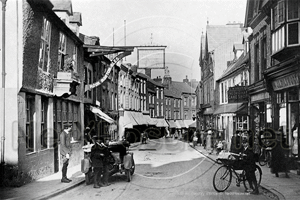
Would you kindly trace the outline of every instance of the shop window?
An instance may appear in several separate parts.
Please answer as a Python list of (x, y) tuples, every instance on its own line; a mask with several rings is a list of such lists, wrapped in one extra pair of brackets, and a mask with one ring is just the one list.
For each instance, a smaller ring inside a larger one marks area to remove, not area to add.
[(48, 142), (48, 137), (47, 120), (47, 114), (48, 102), (46, 98), (42, 98), (41, 101), (41, 142), (40, 140), (41, 144), (41, 149), (45, 149), (49, 146), (47, 146)]
[(34, 129), (33, 124), (34, 126), (34, 121), (35, 105), (35, 97), (32, 95), (26, 95), (26, 153), (30, 153), (35, 151), (35, 147), (34, 142), (35, 144), (34, 135)]

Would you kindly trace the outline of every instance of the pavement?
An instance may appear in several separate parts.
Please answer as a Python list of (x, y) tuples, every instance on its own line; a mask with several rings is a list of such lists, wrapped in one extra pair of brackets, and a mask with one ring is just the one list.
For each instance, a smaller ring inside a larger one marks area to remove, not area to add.
[[(81, 164), (73, 167), (68, 167), (68, 177), (73, 181), (69, 183), (61, 183), (61, 172), (56, 173), (51, 175), (37, 180), (20, 187), (8, 188), (0, 188), (0, 199), (14, 199), (31, 200), (35, 200), (48, 199), (84, 183), (85, 183), (85, 177), (81, 170)], [(266, 165), (261, 167), (263, 173), (261, 182), (260, 193), (266, 195), (271, 199), (286, 200), (284, 199), (290, 200), (299, 199), (300, 193), (300, 176), (294, 171), (289, 171), (290, 178), (285, 178), (285, 174), (279, 174), (279, 177), (275, 177), (275, 175), (270, 173), (270, 169)], [(198, 145), (195, 149), (213, 161), (215, 161), (217, 157), (215, 152), (210, 155), (203, 147)], [(132, 144), (130, 148), (136, 147), (141, 143), (136, 143)], [(192, 143), (189, 144), (192, 146)]]
[[(285, 173), (279, 173), (279, 177), (275, 177), (275, 174), (270, 173), (270, 168), (266, 166), (260, 166), (262, 170), (262, 178), (259, 190), (261, 194), (268, 196), (268, 198), (272, 199), (281, 200), (298, 200), (300, 196), (300, 175), (297, 175), (297, 171), (295, 170), (290, 170), (289, 174), (289, 178), (285, 178)], [(194, 148), (198, 151), (214, 162), (217, 158), (216, 151), (210, 154), (210, 153), (205, 150), (203, 146), (198, 145)], [(192, 147), (192, 143), (190, 143), (191, 148)]]

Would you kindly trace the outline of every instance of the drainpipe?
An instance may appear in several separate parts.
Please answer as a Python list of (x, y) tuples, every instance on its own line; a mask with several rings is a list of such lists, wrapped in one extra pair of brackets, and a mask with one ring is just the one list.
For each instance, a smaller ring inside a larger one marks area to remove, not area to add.
[(3, 97), (2, 101), (3, 103), (3, 113), (2, 111), (3, 119), (2, 135), (1, 140), (1, 177), (3, 177), (4, 173), (4, 166), (5, 162), (4, 160), (5, 142), (5, 78), (6, 74), (5, 69), (5, 20), (6, 4), (7, 0), (1, 0), (2, 4), (2, 79)]

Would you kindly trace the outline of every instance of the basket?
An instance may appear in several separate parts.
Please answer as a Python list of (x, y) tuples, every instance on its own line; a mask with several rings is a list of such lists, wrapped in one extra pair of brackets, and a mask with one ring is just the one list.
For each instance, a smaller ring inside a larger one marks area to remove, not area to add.
[(228, 158), (230, 159), (218, 159), (225, 165), (231, 166), (234, 170), (240, 170), (244, 169), (244, 161), (242, 160), (236, 159), (232, 159)]

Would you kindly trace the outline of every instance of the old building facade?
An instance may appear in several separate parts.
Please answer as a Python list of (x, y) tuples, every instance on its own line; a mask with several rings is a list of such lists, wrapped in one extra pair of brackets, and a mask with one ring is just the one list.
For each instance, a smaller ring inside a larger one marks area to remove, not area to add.
[[(83, 131), (83, 87), (82, 83), (83, 79), (83, 55), (82, 42), (77, 36), (69, 27), (70, 24), (75, 27), (81, 24), (80, 20), (71, 22), (61, 20), (52, 9), (59, 10), (59, 7), (47, 0), (41, 1), (32, 1), (30, 0), (22, 2), (9, 2), (9, 6), (15, 6), (15, 8), (19, 8), (18, 13), (7, 13), (10, 18), (16, 18), (22, 26), (14, 26), (15, 31), (10, 30), (9, 34), (14, 33), (17, 42), (24, 45), (18, 48), (16, 53), (9, 45), (5, 48), (7, 57), (11, 53), (19, 55), (18, 62), (10, 66), (16, 73), (7, 73), (7, 82), (15, 82), (13, 93), (5, 95), (5, 101), (9, 106), (3, 113), (7, 113), (9, 107), (9, 118), (5, 123), (10, 125), (15, 124), (16, 127), (12, 130), (5, 130), (8, 139), (5, 142), (4, 149), (0, 149), (7, 168), (11, 166), (23, 177), (13, 177), (21, 184), (50, 174), (61, 170), (59, 152), (60, 146), (59, 135), (65, 124), (70, 124), (73, 126), (71, 135), (72, 137), (72, 158), (70, 162), (70, 166), (76, 165), (80, 162), (81, 156), (81, 148), (83, 141), (82, 133)], [(61, 10), (66, 13), (65, 17), (69, 18), (73, 13), (71, 5), (69, 3), (70, 8)]]

